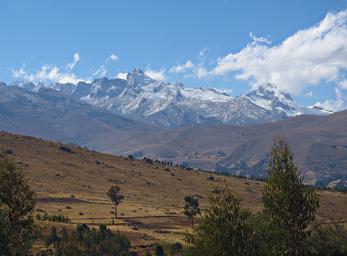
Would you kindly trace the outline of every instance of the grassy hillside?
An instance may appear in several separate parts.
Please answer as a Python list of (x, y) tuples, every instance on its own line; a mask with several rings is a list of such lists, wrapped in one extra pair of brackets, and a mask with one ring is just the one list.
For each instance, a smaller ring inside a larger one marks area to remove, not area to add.
[[(203, 209), (206, 205), (208, 193), (218, 186), (228, 186), (238, 197), (242, 199), (243, 205), (253, 211), (260, 210), (261, 183), (236, 178), (219, 176), (208, 173), (194, 172), (160, 164), (150, 164), (140, 160), (135, 160), (94, 152), (74, 146), (23, 136), (0, 132), (0, 153), (11, 155), (27, 174), (31, 185), (37, 194), (37, 207), (38, 213), (44, 211), (50, 214), (62, 214), (70, 218), (73, 223), (88, 223), (96, 225), (100, 223), (112, 224), (112, 207), (106, 193), (111, 185), (119, 185), (126, 200), (119, 207), (118, 212), (121, 217), (112, 227), (112, 229), (119, 230), (130, 238), (135, 247), (140, 250), (158, 240), (173, 241), (182, 241), (185, 232), (189, 231), (189, 222), (182, 213), (183, 199), (186, 195), (195, 195), (200, 198)], [(320, 207), (318, 214), (320, 219), (332, 218), (342, 218), (347, 215), (347, 194), (321, 191), (320, 196)], [(41, 226), (53, 225), (53, 223), (39, 222)], [(63, 224), (72, 227), (73, 224)]]

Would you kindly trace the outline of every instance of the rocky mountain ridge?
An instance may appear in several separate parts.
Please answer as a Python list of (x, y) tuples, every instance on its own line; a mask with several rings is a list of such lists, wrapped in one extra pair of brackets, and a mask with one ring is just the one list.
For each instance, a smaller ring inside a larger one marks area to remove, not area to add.
[(168, 83), (150, 78), (141, 69), (134, 69), (132, 73), (128, 73), (127, 79), (110, 79), (106, 78), (96, 79), (92, 82), (80, 82), (76, 84), (49, 84), (26, 82), (13, 82), (11, 86), (18, 86), (28, 90), (37, 91), (41, 88), (51, 88), (94, 106), (105, 109), (119, 115), (159, 127), (177, 127), (197, 125), (214, 125), (221, 124), (244, 125), (261, 123), (285, 119), (289, 117), (304, 114), (327, 114), (323, 109), (303, 107), (297, 105), (289, 94), (281, 92), (275, 85), (269, 84), (259, 87), (244, 95), (233, 97), (217, 89), (205, 88), (186, 88), (180, 83)]

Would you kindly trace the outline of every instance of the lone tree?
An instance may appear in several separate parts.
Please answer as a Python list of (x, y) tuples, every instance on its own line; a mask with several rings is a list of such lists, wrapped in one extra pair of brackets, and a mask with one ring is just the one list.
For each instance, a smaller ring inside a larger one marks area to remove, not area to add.
[(117, 186), (111, 186), (107, 193), (111, 200), (114, 204), (115, 212), (114, 210), (115, 215), (115, 219), (119, 218), (118, 217), (117, 212), (117, 206), (123, 201), (124, 197), (124, 196), (120, 194), (120, 188)]
[(6, 157), (1, 159), (0, 160), (0, 255), (27, 255), (31, 247), (33, 239), (33, 220), (32, 213), (35, 206), (35, 194), (30, 188), (24, 173), (21, 169), (17, 167), (13, 159)]
[(187, 217), (191, 218), (191, 222), (193, 228), (194, 225), (194, 216), (197, 216), (195, 215), (200, 214), (199, 202), (198, 199), (191, 196), (187, 196), (184, 198), (185, 204), (184, 209), (184, 213)]
[(272, 250), (272, 255), (288, 255), (293, 256), (300, 255), (304, 255), (305, 251), (304, 243), (308, 235), (307, 228), (310, 223), (314, 220), (316, 211), (319, 205), (319, 200), (317, 195), (313, 189), (304, 185), (299, 175), (299, 171), (294, 162), (294, 156), (288, 144), (284, 138), (279, 137), (275, 139), (271, 154), (268, 170), (268, 178), (263, 188), (262, 195), (262, 199), (264, 207), (264, 213), (269, 223), (273, 228), (273, 232), (276, 232), (275, 239)]
[(242, 209), (240, 205), (240, 201), (236, 199), (230, 190), (226, 189), (222, 190), (218, 190), (218, 193), (212, 193), (209, 197), (209, 206), (199, 225), (194, 230), (193, 234), (187, 236), (187, 242), (192, 244), (192, 255), (201, 256), (219, 255), (222, 256), (237, 256), (241, 255), (250, 256), (258, 255), (256, 252), (255, 242), (253, 229), (251, 225), (248, 221), (250, 214), (248, 211)]

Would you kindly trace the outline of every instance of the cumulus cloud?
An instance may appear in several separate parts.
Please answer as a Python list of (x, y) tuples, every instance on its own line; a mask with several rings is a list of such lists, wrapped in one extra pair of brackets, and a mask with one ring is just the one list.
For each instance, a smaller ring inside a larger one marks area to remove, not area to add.
[(67, 69), (71, 71), (72, 70), (73, 70), (76, 65), (80, 60), (80, 56), (79, 53), (75, 53), (73, 56), (73, 62), (72, 62), (68, 64), (67, 65)]
[(84, 79), (80, 78), (77, 77), (74, 73), (61, 70), (56, 66), (47, 65), (43, 65), (36, 73), (32, 73), (28, 71), (25, 69), (25, 65), (24, 65), (19, 69), (11, 69), (12, 76), (16, 79), (19, 79), (32, 82), (43, 82), (66, 83), (77, 83), (80, 81), (85, 81)]
[(194, 65), (191, 60), (188, 60), (187, 62), (181, 65), (177, 65), (171, 68), (170, 71), (172, 73), (182, 73), (188, 71), (188, 70), (193, 68), (194, 66)]
[[(201, 79), (209, 77), (211, 74), (205, 66), (205, 57), (206, 53), (209, 49), (205, 47), (199, 51), (197, 63), (193, 63), (190, 59), (185, 62), (185, 63), (181, 65), (177, 65), (168, 70), (172, 73), (187, 73), (186, 78), (190, 76), (194, 78)], [(187, 72), (190, 71), (189, 73)]]
[(34, 75), (28, 73), (25, 69), (25, 64), (24, 64), (18, 69), (13, 69), (11, 68), (10, 70), (13, 78), (18, 79), (22, 79), (28, 81), (34, 81), (35, 78)]
[(336, 98), (335, 100), (326, 100), (322, 102), (318, 102), (314, 105), (320, 107), (327, 110), (334, 111), (334, 112), (342, 110), (346, 108), (345, 104), (344, 103), (344, 99), (343, 95), (339, 89), (337, 88), (335, 88), (335, 92)]
[(300, 30), (277, 45), (270, 45), (270, 40), (263, 38), (259, 38), (251, 34), (252, 41), (237, 53), (230, 53), (218, 60), (217, 64), (213, 69), (209, 71), (210, 75), (215, 76), (225, 75), (231, 72), (236, 73), (236, 78), (249, 81), (255, 86), (270, 82), (275, 84), (283, 91), (291, 93), (295, 95), (302, 93), (305, 88), (319, 84), (321, 82), (332, 82), (336, 84), (340, 83), (340, 88), (347, 89), (346, 82), (341, 80), (341, 73), (347, 71), (347, 10), (335, 13), (330, 12), (326, 16), (320, 23), (307, 29)]
[(165, 69), (158, 70), (154, 70), (149, 68), (150, 69), (146, 69), (145, 74), (151, 78), (157, 80), (165, 80), (166, 78), (165, 73)]
[(45, 64), (40, 67), (38, 71), (34, 72), (31, 72), (26, 69), (26, 65), (24, 64), (18, 69), (10, 69), (13, 78), (18, 80), (22, 80), (34, 82), (41, 82), (64, 83), (73, 83), (75, 84), (81, 81), (89, 81), (96, 77), (101, 77), (106, 76), (107, 72), (107, 66), (109, 62), (118, 60), (118, 56), (114, 53), (108, 56), (102, 65), (89, 77), (87, 79), (78, 77), (75, 73), (72, 72), (75, 67), (81, 58), (78, 52), (73, 55), (73, 61), (61, 67), (54, 65), (49, 65)]
[(45, 64), (41, 66), (39, 70), (35, 72), (31, 72), (27, 70), (24, 63), (19, 69), (10, 69), (13, 78), (32, 82), (42, 82), (65, 83), (77, 83), (80, 81), (85, 81), (85, 79), (80, 78), (75, 74), (72, 71), (80, 60), (80, 56), (78, 52), (73, 55), (73, 62), (66, 64), (64, 68), (60, 68), (54, 65), (49, 65)]

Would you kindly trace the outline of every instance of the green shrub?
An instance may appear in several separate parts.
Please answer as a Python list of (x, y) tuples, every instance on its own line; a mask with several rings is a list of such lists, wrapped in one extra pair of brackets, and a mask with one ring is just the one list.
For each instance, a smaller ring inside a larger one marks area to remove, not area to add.
[(333, 221), (332, 220), (331, 224), (325, 225), (320, 225), (316, 223), (310, 228), (311, 234), (307, 242), (309, 249), (310, 255), (315, 256), (347, 256), (347, 231), (344, 226)]
[(58, 236), (55, 229), (53, 228), (50, 235), (46, 238), (47, 245), (54, 245), (54, 255), (101, 255), (110, 255), (129, 256), (131, 255), (129, 251), (130, 247), (130, 243), (127, 238), (121, 235), (117, 232), (113, 232), (104, 225), (100, 225), (98, 230), (94, 228), (90, 229), (87, 225), (83, 224), (77, 226), (74, 232), (69, 235), (63, 228)]
[(50, 214), (45, 213), (43, 214), (38, 214), (36, 215), (36, 219), (42, 221), (47, 221), (63, 223), (70, 223), (71, 221), (68, 217), (61, 214), (56, 215), (54, 214), (50, 215)]

